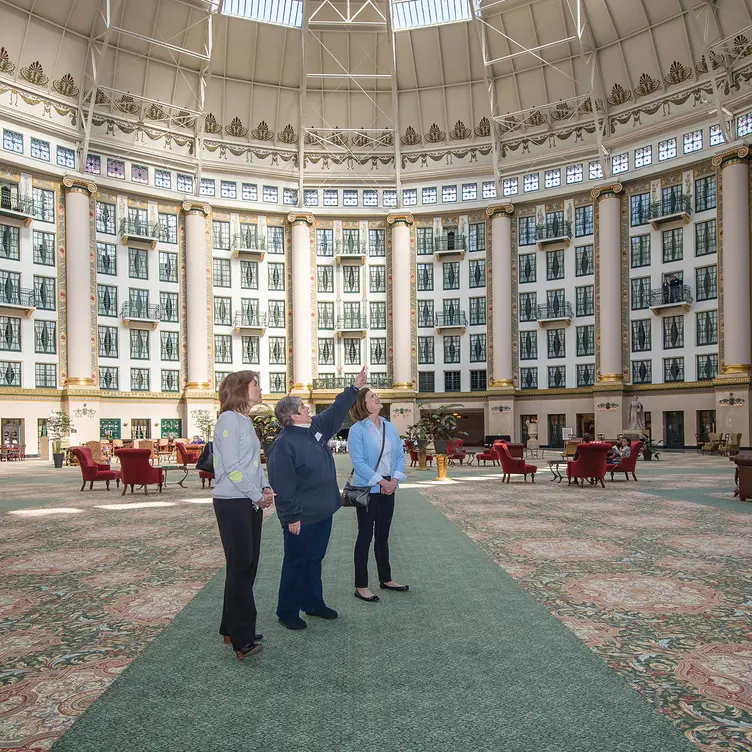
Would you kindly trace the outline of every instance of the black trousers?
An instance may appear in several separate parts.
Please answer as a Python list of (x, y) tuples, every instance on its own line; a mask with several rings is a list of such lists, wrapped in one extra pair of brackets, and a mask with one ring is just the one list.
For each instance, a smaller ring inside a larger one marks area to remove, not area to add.
[(371, 493), (368, 508), (357, 508), (358, 533), (354, 553), (355, 575), (355, 588), (368, 588), (368, 561), (371, 542), (375, 535), (374, 549), (377, 567), (378, 578), (380, 583), (391, 581), (392, 577), (390, 568), (388, 540), (394, 511), (395, 495), (386, 495), (379, 493)]
[(226, 560), (226, 575), (222, 618), (220, 626), (220, 634), (230, 636), (234, 650), (241, 649), (253, 641), (256, 630), (257, 613), (253, 591), (258, 566), (263, 518), (263, 511), (255, 508), (248, 498), (228, 499), (214, 498), (213, 503)]

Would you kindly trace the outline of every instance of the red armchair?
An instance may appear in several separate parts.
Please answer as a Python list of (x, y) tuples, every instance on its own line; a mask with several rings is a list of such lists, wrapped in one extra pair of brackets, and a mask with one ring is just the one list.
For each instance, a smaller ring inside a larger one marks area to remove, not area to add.
[(114, 452), (120, 461), (122, 470), (122, 479), (124, 487), (122, 494), (125, 495), (128, 485), (130, 485), (133, 494), (135, 485), (144, 486), (144, 492), (148, 495), (148, 485), (157, 483), (160, 494), (164, 483), (164, 472), (162, 468), (153, 467), (150, 462), (152, 451), (148, 449), (121, 449)]
[(208, 472), (199, 469), (199, 476), (201, 480), (202, 484), (202, 488), (205, 487), (206, 480), (208, 480), (208, 487), (211, 488), (211, 484), (215, 477), (214, 473)]
[(494, 448), (490, 447), (491, 448), (484, 449), (484, 451), (476, 454), (475, 458), (478, 464), (483, 460), (484, 468), (488, 461), (491, 461), (494, 466), (498, 464), (498, 456)]
[(502, 484), (505, 480), (509, 485), (511, 474), (523, 474), (525, 482), (527, 481), (527, 476), (529, 473), (534, 484), (534, 478), (537, 471), (537, 466), (525, 463), (524, 459), (514, 458), (511, 455), (505, 442), (499, 441), (493, 443), (496, 451), (503, 471)]
[(517, 459), (524, 459), (524, 445), (516, 443), (510, 443), (503, 440), (494, 440), (494, 449), (501, 444), (505, 445), (511, 457)]
[(176, 441), (175, 445), (177, 464), (182, 465), (193, 464), (197, 462), (201, 453), (201, 448), (195, 448), (189, 445), (188, 448), (184, 442)]
[(451, 461), (458, 460), (462, 466), (466, 453), (463, 440), (459, 439), (454, 440), (447, 440), (446, 445), (447, 459)]
[(83, 482), (82, 483), (81, 492), (85, 489), (88, 480), (90, 491), (95, 481), (104, 481), (106, 484), (106, 489), (109, 491), (111, 480), (115, 480), (119, 488), (121, 476), (121, 472), (112, 470), (109, 464), (100, 463), (94, 462), (92, 451), (88, 446), (70, 447), (70, 453), (75, 456), (81, 469)]
[(567, 471), (568, 485), (572, 485), (570, 480), (575, 479), (576, 486), (581, 478), (583, 487), (585, 479), (600, 479), (601, 485), (605, 488), (604, 478), (607, 470), (607, 457), (612, 445), (605, 442), (580, 443), (577, 447), (578, 459), (571, 461), (567, 464)]
[(607, 472), (610, 472), (612, 481), (614, 481), (614, 472), (624, 472), (626, 480), (629, 481), (629, 473), (632, 474), (633, 480), (637, 481), (635, 472), (637, 460), (642, 446), (642, 441), (638, 440), (634, 440), (630, 442), (630, 457), (620, 459), (618, 463), (611, 462), (607, 463)]
[[(416, 466), (419, 462), (419, 456), (418, 451), (411, 446), (412, 445), (407, 444), (408, 451), (410, 456), (411, 463), (410, 466), (412, 467)], [(433, 456), (429, 454), (426, 454), (426, 463), (432, 466), (433, 460)]]

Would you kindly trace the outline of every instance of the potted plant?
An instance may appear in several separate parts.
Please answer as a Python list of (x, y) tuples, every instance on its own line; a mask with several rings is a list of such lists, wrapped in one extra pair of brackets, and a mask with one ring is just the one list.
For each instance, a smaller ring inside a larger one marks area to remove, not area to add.
[(191, 415), (205, 442), (207, 442), (211, 440), (214, 427), (216, 423), (216, 415), (209, 410), (203, 409), (192, 411)]
[(255, 416), (252, 418), (255, 430), (264, 451), (264, 455), (268, 455), (269, 450), (281, 431), (283, 429), (274, 415), (268, 415), (266, 416)]
[(68, 412), (64, 410), (56, 410), (52, 412), (47, 421), (47, 435), (52, 441), (54, 467), (59, 468), (63, 466), (64, 455), (63, 448), (63, 440), (75, 432), (72, 420)]
[(653, 442), (650, 437), (645, 436), (643, 439), (642, 452), (643, 459), (646, 461), (650, 461), (654, 455), (656, 460), (659, 460), (660, 455), (658, 450), (661, 442)]
[(460, 430), (457, 416), (451, 411), (459, 405), (453, 404), (433, 407), (428, 403), (423, 403), (417, 407), (421, 410), (421, 417), (414, 427), (416, 431), (429, 440), (433, 441), (435, 451), (437, 455), (437, 463), (438, 479), (443, 481), (446, 477), (446, 464), (447, 442), (467, 435), (465, 431)]

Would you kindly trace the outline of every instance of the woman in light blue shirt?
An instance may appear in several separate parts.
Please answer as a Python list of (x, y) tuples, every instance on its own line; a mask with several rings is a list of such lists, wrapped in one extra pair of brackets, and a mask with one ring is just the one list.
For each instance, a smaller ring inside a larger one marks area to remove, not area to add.
[(357, 508), (358, 532), (354, 553), (355, 571), (355, 597), (368, 602), (377, 602), (380, 598), (368, 589), (368, 558), (372, 539), (376, 536), (374, 548), (379, 580), (381, 589), (405, 592), (410, 588), (406, 585), (401, 585), (393, 580), (390, 566), (388, 541), (395, 503), (395, 491), (399, 482), (406, 479), (402, 441), (394, 425), (380, 416), (382, 405), (379, 396), (365, 386), (360, 391), (350, 414), (355, 422), (350, 429), (348, 439), (348, 448), (354, 468), (353, 486), (370, 486), (370, 500), (367, 508)]

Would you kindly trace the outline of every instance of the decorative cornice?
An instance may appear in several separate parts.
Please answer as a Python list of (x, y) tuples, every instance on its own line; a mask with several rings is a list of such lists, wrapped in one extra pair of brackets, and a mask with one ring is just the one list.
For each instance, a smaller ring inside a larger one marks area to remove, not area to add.
[(716, 155), (712, 159), (713, 166), (722, 168), (730, 164), (738, 163), (749, 158), (750, 150), (747, 145), (744, 145)]
[(184, 201), (181, 206), (183, 211), (187, 214), (195, 214), (202, 213), (206, 217), (210, 216), (211, 208), (209, 204), (189, 201)]
[(406, 213), (396, 214), (392, 214), (388, 215), (387, 220), (388, 225), (393, 225), (396, 223), (403, 223), (409, 226), (413, 224), (414, 220), (413, 215), (408, 212)]
[(62, 182), (67, 191), (76, 191), (88, 194), (96, 194), (97, 190), (97, 186), (93, 182), (72, 176), (66, 175)]
[(515, 212), (514, 204), (508, 203), (506, 204), (494, 205), (486, 208), (485, 213), (489, 218), (494, 219), (497, 215), (501, 216), (505, 215), (510, 216)]
[(292, 225), (303, 223), (310, 227), (314, 224), (315, 218), (313, 214), (309, 212), (290, 212), (287, 216), (287, 222)]
[(618, 182), (612, 184), (608, 184), (596, 187), (591, 190), (591, 195), (594, 200), (601, 200), (605, 198), (610, 198), (617, 197), (624, 189), (622, 183)]

